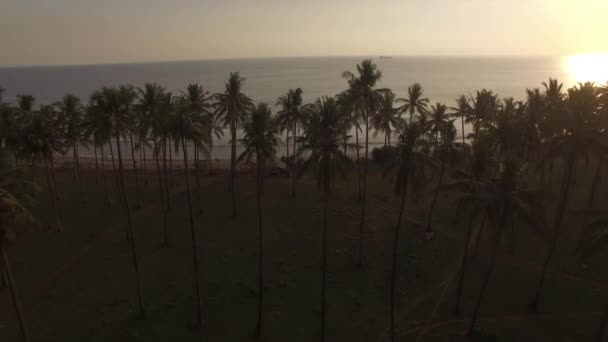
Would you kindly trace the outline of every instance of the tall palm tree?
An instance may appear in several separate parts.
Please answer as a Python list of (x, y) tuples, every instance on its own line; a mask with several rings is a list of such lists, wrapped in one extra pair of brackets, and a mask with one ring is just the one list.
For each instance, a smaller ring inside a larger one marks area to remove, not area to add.
[(395, 94), (389, 91), (382, 94), (382, 100), (379, 106), (378, 112), (370, 119), (371, 126), (375, 130), (374, 137), (382, 133), (385, 137), (385, 146), (391, 146), (391, 135), (393, 131), (401, 131), (405, 126), (405, 121), (398, 116), (398, 111), (394, 106), (395, 98)]
[(520, 162), (508, 159), (504, 162), (501, 168), (502, 170), (500, 177), (489, 184), (490, 186), (482, 190), (487, 199), (489, 216), (496, 222), (496, 231), (493, 238), (491, 249), (490, 262), (484, 274), (479, 292), (475, 301), (473, 312), (467, 332), (467, 335), (471, 335), (474, 331), (479, 311), (489, 283), (496, 266), (497, 255), (502, 235), (508, 226), (513, 223), (516, 215), (519, 222), (542, 231), (543, 226), (540, 213), (542, 213), (542, 201), (539, 201), (539, 194), (538, 190), (528, 187), (519, 180), (522, 173)]
[(392, 251), (392, 258), (390, 288), (390, 340), (394, 342), (396, 338), (395, 331), (396, 293), (399, 249), (401, 237), (401, 231), (409, 186), (414, 182), (418, 181), (420, 177), (426, 177), (429, 173), (436, 165), (435, 161), (425, 153), (420, 150), (421, 143), (420, 139), (424, 131), (419, 122), (414, 122), (405, 128), (400, 140), (395, 157), (388, 165), (387, 171), (396, 170), (395, 192), (400, 196), (399, 212), (394, 232)]
[(359, 250), (357, 264), (362, 267), (363, 261), (363, 238), (365, 229), (367, 190), (367, 186), (369, 154), (369, 136), (370, 126), (369, 124), (370, 116), (374, 116), (380, 107), (382, 99), (382, 93), (386, 91), (385, 89), (375, 89), (375, 87), (382, 77), (382, 73), (371, 60), (367, 59), (356, 66), (357, 70), (357, 74), (347, 71), (343, 72), (343, 76), (348, 82), (350, 95), (354, 103), (355, 107), (359, 109), (363, 115), (363, 119), (365, 126), (365, 156), (363, 166), (364, 168), (362, 182), (361, 215), (359, 228)]
[(261, 199), (263, 183), (262, 181), (263, 171), (266, 161), (272, 160), (276, 153), (276, 147), (278, 143), (277, 132), (277, 127), (272, 119), (271, 112), (267, 104), (261, 102), (251, 113), (242, 126), (244, 136), (242, 142), (245, 149), (239, 157), (239, 161), (245, 160), (250, 161), (255, 154), (256, 161), (257, 206), (258, 216), (258, 317), (254, 333), (258, 338), (261, 334), (262, 326), (263, 286), (263, 251), (262, 208)]
[(230, 189), (232, 197), (232, 216), (237, 217), (235, 180), (236, 174), (236, 155), (237, 131), (246, 114), (253, 106), (252, 100), (241, 90), (246, 79), (240, 76), (238, 72), (230, 74), (228, 81), (225, 84), (225, 92), (214, 94), (216, 113), (224, 127), (229, 127), (231, 136), (231, 155), (230, 178)]
[(35, 185), (23, 177), (19, 171), (13, 169), (0, 172), (0, 207), (0, 272), (2, 272), (7, 285), (18, 322), (22, 341), (26, 342), (30, 341), (29, 333), (27, 329), (21, 302), (19, 297), (8, 256), (6, 250), (9, 244), (15, 241), (19, 232), (18, 231), (24, 224), (23, 220), (31, 221), (32, 217), (28, 210), (25, 208), (24, 201), (29, 201), (31, 192), (36, 190)]
[(30, 112), (22, 118), (21, 124), (22, 128), (18, 144), (19, 148), (18, 155), (29, 159), (36, 158), (44, 160), (46, 181), (48, 189), (50, 201), (56, 227), (59, 232), (63, 232), (61, 209), (57, 202), (59, 198), (55, 181), (54, 172), (54, 161), (53, 154), (57, 152), (63, 153), (63, 146), (61, 134), (57, 122), (57, 114), (52, 106), (41, 106), (39, 111)]
[(190, 141), (200, 146), (204, 143), (203, 139), (205, 138), (204, 130), (201, 124), (201, 113), (207, 110), (208, 106), (206, 93), (200, 85), (196, 84), (191, 84), (178, 100), (177, 107), (175, 139), (180, 143), (183, 151), (184, 171), (186, 180), (188, 200), (188, 212), (191, 234), (191, 244), (193, 256), (193, 267), (195, 290), (197, 301), (196, 309), (197, 327), (201, 329), (203, 324), (202, 309), (202, 297), (200, 285), (199, 262), (198, 241), (194, 219), (191, 187), (189, 173), (187, 141)]
[(333, 98), (320, 98), (312, 105), (307, 107), (307, 119), (304, 124), (304, 131), (303, 144), (300, 148), (299, 153), (307, 156), (303, 169), (314, 168), (318, 178), (318, 183), (322, 190), (322, 220), (321, 281), (321, 332), (320, 341), (324, 342), (326, 337), (326, 311), (327, 255), (327, 243), (329, 211), (331, 192), (331, 182), (336, 171), (343, 171), (351, 162), (341, 148), (341, 137), (339, 133), (340, 117), (337, 101)]
[(129, 121), (129, 116), (132, 111), (136, 95), (135, 90), (130, 86), (122, 85), (117, 88), (111, 87), (104, 87), (100, 90), (96, 91), (92, 96), (92, 101), (107, 117), (106, 122), (109, 122), (110, 128), (116, 143), (116, 147), (118, 155), (119, 184), (127, 222), (127, 233), (130, 243), (132, 259), (135, 273), (138, 298), (138, 315), (143, 318), (145, 315), (145, 310), (143, 294), (143, 285), (140, 270), (131, 211), (125, 181), (122, 153), (120, 142), (120, 138), (128, 128)]
[(538, 311), (542, 291), (548, 268), (557, 246), (561, 233), (562, 224), (570, 193), (571, 186), (575, 179), (576, 164), (580, 160), (586, 158), (590, 155), (602, 156), (606, 150), (598, 135), (597, 131), (592, 125), (594, 118), (597, 114), (599, 103), (596, 89), (592, 83), (585, 83), (574, 87), (568, 90), (568, 94), (565, 100), (563, 110), (552, 113), (553, 119), (559, 122), (559, 126), (565, 128), (561, 134), (555, 136), (552, 140), (545, 158), (550, 159), (562, 157), (565, 167), (558, 202), (552, 227), (552, 239), (543, 262), (539, 281), (532, 300), (529, 305), (529, 309), (534, 312)]
[(465, 145), (466, 143), (466, 136), (464, 126), (465, 120), (470, 114), (472, 110), (470, 103), (470, 98), (465, 95), (460, 95), (456, 100), (456, 107), (452, 107), (453, 112), (451, 116), (457, 119), (460, 118), (461, 124), (462, 144)]
[(489, 90), (484, 89), (480, 91), (477, 91), (475, 96), (471, 102), (471, 109), (466, 122), (472, 124), (473, 128), (473, 132), (472, 136), (473, 140), (477, 139), (480, 133), (485, 127), (485, 125), (493, 120), (499, 107), (498, 96)]
[[(292, 183), (291, 196), (295, 198), (296, 190), (295, 192), (296, 168), (296, 147), (298, 128), (297, 130), (298, 124), (302, 123), (304, 119), (301, 109), (302, 103), (302, 89), (300, 88), (294, 89), (296, 90), (291, 89), (284, 95), (278, 98), (276, 105), (281, 107), (281, 109), (277, 114), (276, 118), (280, 131), (286, 131), (287, 135), (286, 140), (287, 158), (291, 168)], [(291, 129), (293, 140), (293, 160), (290, 160), (289, 155), (289, 133)]]
[[(354, 145), (356, 160), (355, 158), (356, 165), (360, 165), (360, 154), (359, 133), (362, 133), (361, 122), (363, 118), (362, 111), (359, 107), (356, 96), (350, 88), (337, 95), (336, 100), (337, 101), (341, 117), (343, 118), (342, 133), (344, 153), (347, 154), (347, 146), (350, 139), (349, 133), (353, 127), (355, 131), (355, 145)], [(361, 171), (359, 167), (356, 168), (357, 180), (357, 198), (360, 202), (362, 198), (361, 179)]]
[(429, 99), (423, 96), (424, 92), (422, 86), (418, 83), (416, 83), (409, 87), (408, 88), (408, 98), (400, 98), (395, 101), (398, 103), (404, 103), (398, 109), (400, 113), (404, 113), (409, 112), (409, 124), (411, 124), (414, 117), (416, 113), (421, 116), (426, 116), (429, 100)]
[(449, 166), (454, 165), (458, 158), (463, 153), (464, 146), (459, 146), (455, 143), (456, 135), (456, 129), (450, 120), (449, 124), (443, 125), (441, 128), (441, 141), (434, 152), (440, 163), (439, 174), (437, 185), (433, 193), (433, 196), (429, 210), (425, 235), (425, 239), (429, 240), (433, 238), (434, 234), (432, 227), (432, 220), (434, 212), (438, 199), (439, 193), (443, 185), (446, 168)]
[(79, 177), (79, 147), (83, 133), (84, 109), (79, 98), (71, 94), (67, 94), (60, 101), (55, 104), (58, 112), (60, 124), (64, 126), (63, 129), (66, 144), (70, 145), (73, 151), (73, 180), (77, 181)]
[(439, 143), (439, 137), (441, 133), (445, 131), (447, 126), (453, 126), (453, 121), (449, 120), (449, 115), (447, 112), (447, 106), (440, 103), (436, 103), (438, 104), (432, 106), (429, 114), (428, 127), (430, 135), (433, 137), (433, 146), (436, 150)]

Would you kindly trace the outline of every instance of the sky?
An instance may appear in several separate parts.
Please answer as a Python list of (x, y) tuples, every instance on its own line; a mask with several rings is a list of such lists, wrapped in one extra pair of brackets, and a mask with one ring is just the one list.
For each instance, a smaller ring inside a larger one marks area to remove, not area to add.
[(55, 65), (233, 58), (300, 56), (460, 55), (534, 55), (550, 56), (608, 52), (608, 0), (282, 0), (0, 0), (0, 66), (15, 65)]

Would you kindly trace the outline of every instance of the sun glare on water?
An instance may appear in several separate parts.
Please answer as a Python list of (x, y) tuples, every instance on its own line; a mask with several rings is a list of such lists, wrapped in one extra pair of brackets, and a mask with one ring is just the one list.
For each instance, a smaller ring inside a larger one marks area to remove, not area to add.
[(589, 54), (585, 55), (576, 55), (567, 57), (567, 63), (569, 71), (576, 82), (593, 82), (601, 84), (608, 82), (608, 54)]

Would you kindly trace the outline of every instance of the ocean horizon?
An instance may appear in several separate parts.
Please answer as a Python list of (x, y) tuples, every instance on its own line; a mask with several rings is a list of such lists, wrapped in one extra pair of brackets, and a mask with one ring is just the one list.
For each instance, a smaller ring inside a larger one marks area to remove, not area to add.
[[(0, 87), (5, 88), (5, 101), (14, 102), (17, 94), (30, 94), (34, 96), (37, 104), (46, 104), (60, 100), (63, 95), (70, 93), (80, 97), (85, 104), (91, 93), (102, 86), (113, 86), (126, 83), (139, 87), (148, 82), (156, 82), (176, 94), (190, 83), (200, 83), (209, 93), (221, 92), (230, 72), (240, 72), (245, 79), (244, 92), (256, 102), (268, 102), (276, 113), (275, 103), (277, 98), (293, 88), (303, 88), (303, 102), (311, 102), (322, 96), (334, 96), (347, 88), (347, 81), (341, 77), (343, 71), (356, 69), (356, 64), (368, 56), (332, 56), (327, 57), (279, 57), (126, 63), (71, 65), (0, 67)], [(550, 78), (556, 78), (568, 88), (579, 80), (568, 64), (568, 57), (479, 56), (393, 56), (387, 58), (371, 57), (383, 73), (378, 88), (390, 88), (399, 97), (405, 97), (409, 86), (414, 83), (420, 83), (424, 89), (424, 95), (430, 99), (431, 105), (441, 101), (449, 107), (454, 106), (456, 97), (462, 94), (471, 95), (481, 89), (491, 89), (503, 98), (511, 97), (524, 101), (526, 88), (540, 87)], [(229, 153), (226, 137), (214, 145), (214, 158), (224, 159)], [(372, 132), (369, 136), (375, 145), (384, 142), (383, 136), (374, 136)], [(83, 156), (91, 155), (92, 151), (82, 149)], [(282, 147), (277, 155), (285, 154)]]

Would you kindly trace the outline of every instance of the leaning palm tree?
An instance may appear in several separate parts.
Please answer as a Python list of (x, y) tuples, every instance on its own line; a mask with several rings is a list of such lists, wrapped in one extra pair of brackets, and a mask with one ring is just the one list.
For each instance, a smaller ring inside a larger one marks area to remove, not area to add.
[(480, 189), (487, 202), (487, 208), (490, 219), (494, 220), (496, 228), (491, 247), (490, 263), (484, 274), (477, 298), (476, 298), (472, 315), (466, 335), (472, 335), (476, 325), (478, 314), (490, 280), (496, 267), (497, 255), (503, 233), (509, 225), (514, 224), (515, 216), (520, 224), (525, 224), (542, 233), (544, 226), (542, 219), (543, 215), (542, 201), (538, 200), (541, 193), (537, 189), (529, 187), (520, 180), (523, 171), (519, 161), (507, 159), (501, 167), (502, 171), (499, 178), (490, 183), (488, 187)]
[(18, 321), (20, 334), (23, 342), (30, 342), (29, 334), (26, 324), (22, 307), (6, 250), (9, 244), (15, 241), (19, 232), (19, 229), (24, 227), (24, 222), (32, 221), (32, 216), (26, 208), (23, 201), (30, 201), (31, 192), (36, 190), (35, 184), (25, 179), (21, 173), (16, 169), (0, 171), (0, 268), (9, 291), (14, 310)]
[[(582, 230), (582, 238), (577, 247), (577, 251), (581, 260), (586, 260), (601, 253), (608, 245), (608, 211), (604, 210), (599, 210), (592, 213), (595, 217), (584, 226)], [(608, 326), (608, 300), (606, 300), (604, 304), (604, 309), (597, 335), (597, 342), (605, 341), (606, 333)]]
[[(294, 89), (296, 90), (291, 89), (284, 95), (278, 98), (276, 105), (281, 107), (281, 110), (277, 113), (276, 120), (280, 130), (282, 131), (286, 131), (286, 141), (287, 159), (291, 169), (292, 182), (291, 197), (295, 197), (295, 183), (297, 170), (296, 169), (297, 162), (296, 157), (296, 147), (298, 128), (298, 124), (301, 124), (304, 120), (301, 108), (302, 102), (302, 89), (300, 88)], [(290, 131), (292, 132), (293, 142), (293, 159), (290, 159), (289, 154), (289, 135)]]
[(425, 178), (436, 165), (435, 161), (420, 149), (421, 145), (421, 137), (424, 131), (418, 122), (414, 122), (406, 127), (402, 135), (393, 160), (388, 163), (387, 171), (396, 171), (395, 191), (400, 197), (399, 211), (394, 233), (392, 251), (392, 258), (390, 288), (390, 340), (394, 342), (396, 338), (395, 333), (396, 292), (399, 248), (401, 237), (401, 231), (409, 186), (413, 183)]
[(261, 334), (262, 324), (263, 286), (263, 257), (262, 212), (261, 196), (263, 191), (262, 173), (266, 163), (274, 158), (278, 142), (276, 126), (272, 119), (271, 112), (267, 104), (260, 103), (245, 121), (242, 127), (244, 136), (242, 142), (245, 149), (239, 157), (239, 161), (250, 161), (255, 154), (256, 161), (257, 206), (258, 216), (258, 317), (254, 333), (258, 338)]
[(341, 148), (341, 137), (339, 133), (340, 117), (337, 102), (334, 98), (323, 98), (318, 100), (313, 104), (307, 107), (307, 119), (304, 124), (304, 132), (303, 143), (299, 151), (300, 155), (307, 156), (302, 169), (315, 169), (319, 186), (322, 190), (322, 218), (321, 283), (321, 331), (320, 342), (325, 341), (326, 329), (326, 305), (327, 255), (327, 243), (329, 211), (331, 192), (331, 182), (336, 171), (343, 172), (346, 166), (350, 165), (350, 161)]
[(135, 90), (130, 86), (122, 85), (117, 88), (111, 87), (105, 87), (93, 93), (91, 99), (94, 104), (107, 118), (106, 120), (109, 124), (111, 133), (115, 139), (118, 158), (119, 182), (122, 200), (124, 206), (127, 223), (127, 236), (130, 242), (132, 259), (135, 273), (138, 298), (138, 315), (143, 318), (145, 315), (145, 309), (143, 295), (143, 285), (140, 271), (131, 211), (126, 187), (120, 138), (128, 128), (129, 121), (129, 116), (132, 111), (136, 95)]
[(73, 154), (73, 180), (77, 181), (79, 177), (79, 147), (83, 136), (84, 120), (84, 109), (79, 98), (71, 94), (66, 94), (63, 99), (55, 104), (58, 114), (60, 123), (63, 127), (65, 142), (72, 148)]
[(246, 79), (240, 76), (238, 72), (230, 74), (229, 78), (225, 85), (225, 92), (214, 94), (216, 113), (224, 127), (229, 127), (231, 136), (231, 155), (230, 178), (230, 188), (232, 200), (232, 216), (237, 217), (235, 180), (236, 174), (236, 157), (237, 131), (246, 114), (253, 106), (252, 100), (241, 90)]
[(405, 121), (398, 116), (398, 111), (394, 106), (395, 94), (389, 91), (384, 93), (377, 113), (371, 118), (370, 122), (372, 127), (375, 130), (374, 135), (375, 138), (379, 133), (385, 136), (385, 146), (391, 146), (391, 138), (392, 132), (396, 131), (399, 132), (405, 127)]
[(363, 115), (363, 119), (365, 126), (365, 154), (363, 166), (363, 177), (361, 181), (362, 190), (361, 205), (361, 212), (359, 228), (359, 250), (357, 264), (362, 267), (363, 261), (363, 237), (365, 229), (367, 202), (367, 182), (369, 165), (369, 135), (370, 127), (369, 120), (378, 110), (382, 101), (382, 93), (388, 91), (384, 89), (375, 89), (375, 87), (382, 77), (382, 73), (371, 60), (367, 59), (357, 65), (357, 74), (347, 71), (343, 72), (343, 78), (347, 79), (349, 87), (348, 91), (355, 107), (359, 109)]
[(553, 159), (559, 157), (564, 161), (565, 168), (554, 219), (552, 226), (552, 239), (543, 262), (539, 281), (532, 300), (529, 305), (529, 309), (533, 312), (537, 312), (540, 303), (540, 299), (549, 264), (553, 258), (561, 234), (562, 224), (567, 207), (571, 186), (575, 179), (576, 164), (579, 160), (588, 158), (591, 154), (597, 157), (606, 154), (606, 148), (599, 136), (598, 132), (593, 125), (593, 120), (597, 113), (599, 106), (597, 91), (592, 83), (585, 83), (574, 87), (568, 90), (568, 94), (564, 104), (564, 109), (558, 112), (553, 113), (553, 119), (559, 122), (560, 127), (563, 127), (562, 134), (557, 135), (553, 138), (545, 159)]
[(422, 96), (424, 92), (422, 87), (418, 82), (408, 88), (408, 98), (400, 98), (395, 101), (398, 103), (404, 103), (398, 109), (400, 113), (404, 113), (409, 112), (409, 124), (411, 124), (414, 116), (417, 114), (421, 116), (425, 116), (427, 111), (429, 99)]

